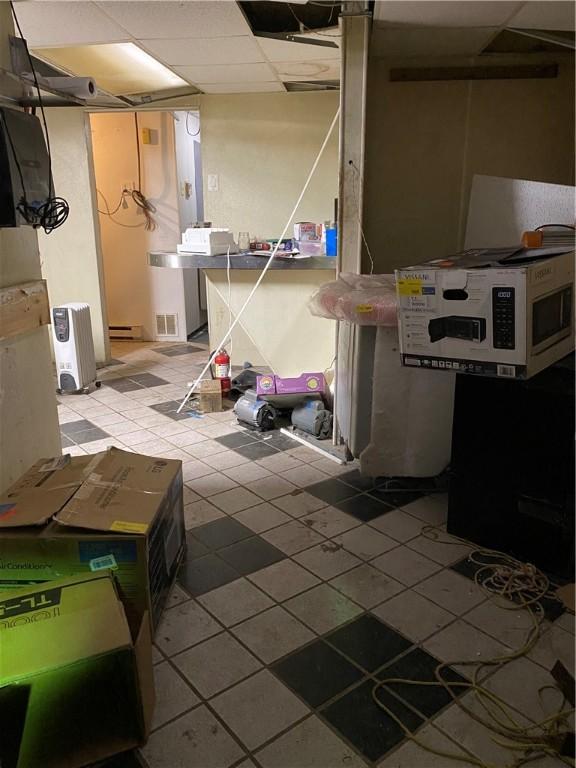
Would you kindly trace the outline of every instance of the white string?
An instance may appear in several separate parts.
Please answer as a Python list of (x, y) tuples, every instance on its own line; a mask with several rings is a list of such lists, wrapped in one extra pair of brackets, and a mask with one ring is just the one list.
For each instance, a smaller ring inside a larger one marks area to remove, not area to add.
[[(370, 275), (372, 275), (374, 271), (374, 261), (364, 232), (361, 215), (359, 198), (356, 194), (356, 186), (353, 180), (352, 189), (355, 209), (361, 236), (363, 242), (370, 261), (371, 268), (370, 269)], [(353, 169), (358, 180), (359, 192), (362, 187), (362, 177), (359, 170), (351, 160), (350, 164)]]
[(201, 380), (209, 369), (219, 351), (229, 338), (232, 331), (237, 324), (269, 269), (284, 238), (293, 220), (297, 210), (304, 196), (330, 138), (333, 130), (339, 118), (340, 109), (338, 109), (335, 114), (330, 126), (302, 189), (286, 223), (282, 233), (272, 251), (270, 256), (251, 291), (234, 320), (225, 336), (216, 347), (202, 371), (190, 388), (176, 411), (180, 413), (184, 406), (195, 390)]

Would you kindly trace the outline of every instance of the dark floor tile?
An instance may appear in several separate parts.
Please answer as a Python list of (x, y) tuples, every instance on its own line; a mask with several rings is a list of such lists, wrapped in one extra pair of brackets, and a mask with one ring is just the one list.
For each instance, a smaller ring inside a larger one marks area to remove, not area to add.
[(194, 538), (198, 540), (212, 550), (218, 550), (250, 537), (254, 537), (254, 531), (232, 518), (227, 517), (218, 519), (194, 528), (193, 533)]
[(149, 407), (161, 414), (174, 420), (182, 420), (191, 418), (188, 412), (184, 410), (180, 413), (177, 412), (181, 402), (175, 401), (169, 401), (164, 403), (152, 404)]
[(367, 494), (362, 494), (349, 499), (337, 502), (333, 505), (339, 509), (351, 515), (364, 522), (369, 522), (379, 517), (384, 514), (391, 512), (395, 507), (390, 506), (378, 500)]
[(254, 443), (258, 440), (256, 433), (241, 431), (215, 438), (215, 441), (229, 448), (233, 449)]
[(271, 446), (280, 451), (284, 451), (299, 447), (299, 443), (291, 438), (281, 433), (277, 433), (273, 432), (271, 437), (269, 437), (269, 433), (264, 433), (263, 440), (264, 444)]
[(125, 365), (125, 363), (119, 359), (111, 358), (106, 364), (108, 367)]
[(253, 537), (237, 543), (223, 549), (219, 550), (219, 555), (242, 575), (247, 575), (281, 560), (285, 559), (286, 555), (268, 542), (258, 536)]
[(75, 443), (69, 438), (65, 435), (61, 434), (61, 446), (63, 449), (71, 447), (75, 445)]
[(93, 427), (93, 428), (74, 433), (69, 436), (73, 439), (75, 443), (82, 444), (99, 440), (109, 437), (109, 434), (103, 430), (97, 427)]
[(121, 393), (138, 390), (142, 388), (142, 386), (136, 382), (126, 377), (111, 379), (107, 379), (103, 382), (104, 386), (112, 388), (116, 391)]
[[(379, 680), (395, 678), (424, 682), (437, 682), (435, 670), (440, 663), (437, 659), (420, 648), (415, 648), (406, 655), (386, 666), (377, 675)], [(386, 686), (387, 690), (395, 694), (416, 709), (427, 718), (431, 717), (453, 700), (450, 692), (440, 685), (416, 685), (391, 683)], [(444, 667), (441, 672), (441, 678), (449, 683), (466, 682), (459, 674), (449, 667)], [(468, 689), (454, 685), (451, 689), (457, 696), (463, 693)]]
[(307, 492), (325, 501), (329, 504), (333, 505), (337, 502), (350, 498), (358, 494), (358, 490), (333, 478), (331, 478), (306, 487)]
[(68, 436), (74, 435), (72, 434), (90, 429), (97, 427), (93, 423), (88, 420), (84, 419), (79, 420), (70, 422), (60, 425), (60, 431)]
[(149, 373), (144, 373), (140, 374), (135, 374), (130, 376), (129, 378), (140, 385), (146, 387), (154, 387), (164, 385), (169, 383), (169, 382), (159, 377)]
[(383, 623), (371, 614), (366, 614), (326, 636), (325, 640), (369, 672), (373, 672), (394, 659), (400, 654), (409, 649), (413, 644), (403, 636)]
[(164, 349), (154, 349), (158, 353), (169, 357), (173, 357), (178, 356), (199, 352), (203, 352), (206, 350), (202, 347), (191, 345), (185, 344), (187, 345), (179, 345)]
[(357, 470), (353, 470), (353, 471), (339, 475), (339, 480), (348, 484), (361, 491), (369, 491), (378, 487), (378, 482), (376, 478), (367, 477), (363, 475)]
[(210, 549), (205, 544), (198, 540), (189, 531), (186, 535), (186, 545), (185, 558), (188, 560), (192, 560), (197, 559), (205, 555), (210, 553)]
[(311, 707), (315, 708), (323, 704), (362, 678), (364, 673), (345, 659), (338, 653), (325, 643), (319, 640), (292, 654), (276, 664), (272, 668), (278, 677), (304, 699)]
[(198, 596), (231, 582), (239, 578), (239, 573), (230, 565), (224, 562), (214, 554), (209, 554), (197, 559), (184, 561), (179, 571), (178, 580), (187, 592), (194, 597)]
[[(372, 761), (379, 760), (394, 747), (404, 740), (405, 734), (400, 725), (375, 702), (372, 693), (376, 684), (373, 680), (369, 679), (328, 706), (320, 714), (367, 758)], [(410, 731), (414, 731), (423, 724), (423, 720), (393, 696), (379, 689), (377, 696), (379, 701), (393, 712)]]
[(233, 449), (239, 454), (249, 459), (254, 460), (262, 459), (276, 454), (279, 452), (274, 448), (260, 441), (254, 443)]
[(380, 487), (370, 492), (370, 495), (387, 504), (393, 507), (399, 507), (404, 506), (420, 498), (425, 495), (423, 491), (405, 489), (401, 489), (394, 487)]

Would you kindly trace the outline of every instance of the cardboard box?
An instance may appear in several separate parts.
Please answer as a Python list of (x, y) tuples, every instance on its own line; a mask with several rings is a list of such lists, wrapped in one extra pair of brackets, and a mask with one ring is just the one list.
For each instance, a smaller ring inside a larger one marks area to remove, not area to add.
[(109, 570), (114, 573), (131, 628), (137, 625), (146, 610), (155, 629), (177, 570), (185, 547), (181, 462), (131, 453), (113, 447), (102, 453), (76, 457), (65, 456), (37, 462), (0, 499), (0, 590), (21, 587), (26, 584)]
[(523, 379), (529, 378), (574, 350), (574, 252), (550, 256), (550, 249), (530, 249), (512, 248), (471, 250), (449, 257), (396, 271), (399, 312), (399, 329), (402, 363), (406, 366), (449, 370), (464, 373)]
[(257, 395), (284, 394), (300, 394), (323, 393), (325, 390), (325, 376), (321, 373), (303, 373), (299, 377), (289, 378), (282, 378), (278, 376), (262, 375), (257, 377)]
[(0, 765), (5, 768), (78, 768), (143, 744), (148, 737), (154, 703), (151, 645), (148, 617), (145, 613), (133, 639), (112, 579), (103, 573), (34, 585), (24, 589), (0, 593), (0, 716), (2, 723), (0, 738)]
[(219, 379), (214, 380), (208, 379), (201, 381), (198, 388), (199, 398), (199, 408), (203, 413), (222, 412), (222, 392), (221, 383)]

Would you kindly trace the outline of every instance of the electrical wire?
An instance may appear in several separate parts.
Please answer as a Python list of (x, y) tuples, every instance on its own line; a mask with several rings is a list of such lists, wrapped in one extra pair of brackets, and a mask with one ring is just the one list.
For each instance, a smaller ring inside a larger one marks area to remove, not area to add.
[[(281, 234), (257, 280), (236, 316), (228, 332), (221, 341), (216, 350), (221, 349), (238, 323), (244, 312), (264, 278), (271, 265), (284, 238), (295, 216), (299, 206), (317, 169), (318, 165), (338, 120), (340, 112), (339, 107), (336, 112), (321, 146), (313, 163), (307, 178), (292, 210)], [(177, 410), (179, 414), (212, 364), (217, 352), (214, 352), (197, 378), (190, 387)]]
[(145, 226), (145, 221), (137, 224), (125, 224), (120, 222), (113, 218), (114, 215), (118, 210), (122, 203), (125, 194), (130, 194), (129, 190), (123, 190), (122, 197), (119, 204), (114, 211), (110, 211), (110, 208), (107, 199), (101, 191), (97, 189), (97, 193), (100, 195), (103, 200), (106, 207), (106, 211), (104, 211), (97, 209), (100, 214), (108, 216), (113, 223), (119, 226), (126, 228), (140, 228)]
[[(299, 18), (290, 4), (291, 3), (287, 3), (288, 8), (294, 18), (299, 24), (301, 29), (316, 35), (323, 37), (332, 38), (337, 39), (342, 37), (342, 34), (328, 34), (309, 27)], [(332, 17), (332, 12), (330, 17)]]
[(153, 231), (158, 227), (153, 215), (158, 210), (147, 198), (142, 191), (142, 178), (141, 157), (139, 131), (138, 117), (138, 113), (134, 112), (135, 135), (137, 158), (137, 166), (138, 182), (137, 189), (133, 190), (123, 190), (129, 193), (136, 206), (142, 211), (145, 217), (145, 222), (144, 227), (146, 231)]
[[(550, 591), (551, 581), (533, 565), (519, 561), (511, 556), (494, 550), (475, 550), (469, 556), (469, 561), (478, 567), (473, 580), (501, 608), (516, 611), (520, 608), (529, 612), (531, 624), (524, 643), (511, 653), (481, 660), (462, 659), (439, 663), (436, 668), (434, 681), (397, 678), (384, 679), (374, 686), (372, 693), (373, 700), (403, 731), (406, 737), (425, 751), (450, 761), (458, 761), (482, 768), (500, 768), (493, 763), (484, 760), (439, 726), (435, 726), (459, 751), (452, 752), (434, 747), (413, 734), (395, 713), (378, 698), (379, 689), (385, 689), (394, 696), (394, 687), (406, 685), (443, 688), (459, 708), (490, 732), (493, 743), (519, 754), (505, 768), (516, 768), (542, 756), (551, 756), (572, 767), (574, 763), (560, 754), (561, 745), (569, 732), (569, 720), (575, 709), (564, 709), (564, 700), (557, 711), (538, 722), (526, 726), (520, 723), (512, 707), (500, 697), (479, 682), (480, 674), (490, 667), (500, 668), (512, 661), (528, 654), (540, 637), (544, 614), (541, 599), (559, 599)], [(443, 671), (455, 665), (474, 668), (471, 681), (456, 682), (447, 680), (441, 675)], [(421, 532), (424, 537), (439, 543), (461, 545), (471, 543), (457, 537), (443, 542), (434, 526), (425, 526)], [(457, 688), (474, 692), (475, 700), (480, 706), (481, 713), (470, 710), (458, 697)], [(544, 690), (553, 686), (546, 686), (538, 691), (540, 697)]]
[[(31, 224), (35, 228), (42, 227), (47, 235), (60, 226), (67, 220), (69, 213), (69, 203), (63, 198), (54, 196), (53, 191), (51, 146), (43, 102), (36, 72), (26, 39), (24, 37), (12, 0), (10, 0), (10, 6), (16, 27), (24, 45), (36, 89), (43, 122), (48, 158), (48, 198), (44, 203), (38, 206), (29, 204), (26, 198), (26, 190), (24, 184), (23, 176), (11, 137), (8, 138), (18, 168), (22, 186), (22, 199), (18, 206), (19, 211), (27, 223)], [(7, 134), (9, 134), (7, 125), (5, 120)]]
[(198, 119), (198, 127), (197, 132), (193, 133), (189, 130), (189, 120), (191, 113), (189, 109), (186, 113), (185, 127), (186, 131), (189, 136), (194, 137), (198, 136), (200, 133), (200, 122)]

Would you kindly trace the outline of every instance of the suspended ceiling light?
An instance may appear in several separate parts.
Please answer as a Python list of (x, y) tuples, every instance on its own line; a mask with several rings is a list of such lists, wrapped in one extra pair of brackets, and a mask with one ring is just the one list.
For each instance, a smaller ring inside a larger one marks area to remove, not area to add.
[(134, 43), (121, 43), (103, 44), (34, 49), (33, 53), (40, 58), (74, 75), (93, 77), (100, 88), (113, 95), (121, 95), (153, 92), (188, 86), (187, 82)]

